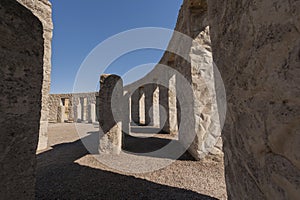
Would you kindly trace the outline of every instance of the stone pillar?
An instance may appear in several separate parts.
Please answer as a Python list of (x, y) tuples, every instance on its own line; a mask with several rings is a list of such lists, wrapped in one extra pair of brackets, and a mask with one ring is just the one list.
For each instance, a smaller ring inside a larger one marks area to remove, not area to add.
[(99, 103), (99, 117), (100, 137), (99, 152), (105, 154), (118, 154), (121, 152), (122, 138), (122, 116), (123, 118), (122, 110), (123, 102), (122, 104), (123, 96), (123, 83), (121, 78), (117, 75), (103, 74), (100, 80)]
[(82, 112), (81, 110), (82, 117), (81, 118), (83, 122), (86, 122), (87, 120), (87, 109), (88, 111), (87, 107), (88, 109), (87, 102), (87, 98), (86, 97), (82, 97), (81, 100)]
[(153, 126), (155, 127), (159, 127), (160, 125), (159, 107), (159, 87), (156, 85), (154, 85), (153, 100)]
[(141, 125), (145, 125), (145, 98), (144, 87), (140, 87), (139, 90), (140, 99), (139, 100), (139, 124)]
[[(222, 151), (214, 145), (220, 140), (221, 134), (219, 116), (217, 105), (215, 87), (214, 72), (213, 65), (213, 61), (211, 49), (209, 45), (210, 43), (209, 27), (203, 27), (200, 33), (192, 43), (190, 55), (191, 59), (190, 67), (191, 71), (191, 84), (193, 91), (193, 97), (194, 103), (193, 107), (194, 117), (195, 123), (193, 128), (196, 132), (194, 141), (188, 151), (197, 159), (203, 159), (207, 154), (222, 155)], [(207, 43), (207, 46), (202, 45)]]
[(122, 111), (123, 115), (122, 124), (122, 130), (123, 134), (130, 134), (130, 97), (128, 92), (124, 92), (123, 101)]
[(153, 116), (153, 97), (154, 93), (155, 85), (151, 84), (146, 84), (144, 88), (145, 98), (145, 125), (148, 126), (148, 125), (153, 126), (154, 123), (153, 122), (154, 117)]
[[(6, 0), (0, 0), (0, 28), (1, 32), (0, 47), (0, 89), (1, 93), (0, 98), (0, 178), (0, 199), (23, 199), (30, 200), (35, 198), (36, 155), (40, 126), (42, 103), (43, 73), (43, 63), (44, 49), (43, 28), (39, 19), (29, 10), (16, 1)], [(45, 140), (45, 147), (47, 143)]]
[(89, 119), (88, 122), (91, 123), (97, 122), (96, 121), (96, 105), (92, 103), (88, 106), (89, 108), (89, 113), (88, 111), (89, 115)]
[(37, 16), (42, 24), (43, 28), (44, 47), (43, 54), (43, 75), (42, 98), (42, 106), (40, 123), (39, 138), (38, 146), (37, 150), (41, 150), (47, 148), (48, 135), (47, 132), (48, 125), (49, 105), (50, 82), (51, 70), (51, 45), (53, 25), (52, 20), (52, 9), (51, 3), (47, 0), (39, 1), (41, 0), (30, 0), (32, 1), (24, 0), (16, 0), (29, 9), (35, 16)]
[(76, 111), (77, 115), (76, 122), (80, 123), (82, 120), (82, 108), (80, 98), (78, 101), (77, 107), (76, 105), (77, 113)]
[[(219, 69), (226, 88), (228, 107), (227, 115), (222, 135), (224, 143), (226, 187), (228, 191), (228, 199), (299, 199), (300, 193), (300, 125), (299, 121), (300, 107), (300, 68), (300, 2), (296, 0), (282, 1), (274, 1), (270, 0), (256, 1), (224, 0), (225, 1), (209, 0), (208, 3), (213, 54), (214, 61)], [(218, 101), (218, 106), (222, 106), (221, 101)]]
[(140, 124), (139, 105), (140, 95), (138, 88), (136, 91), (135, 90), (131, 96), (131, 118), (132, 122), (138, 125)]
[(58, 107), (57, 118), (57, 122), (60, 123), (64, 123), (65, 119), (65, 107), (61, 105), (59, 106)]
[(173, 75), (169, 80), (169, 88), (168, 92), (169, 98), (169, 124), (170, 128), (169, 133), (174, 135), (178, 133), (177, 115), (177, 107), (176, 90), (176, 75)]
[(97, 94), (96, 99), (96, 121), (99, 121), (99, 97)]
[(159, 108), (160, 124), (161, 132), (166, 133), (170, 133), (169, 115), (169, 99), (168, 88), (167, 88), (163, 86), (159, 86), (159, 98), (160, 110)]

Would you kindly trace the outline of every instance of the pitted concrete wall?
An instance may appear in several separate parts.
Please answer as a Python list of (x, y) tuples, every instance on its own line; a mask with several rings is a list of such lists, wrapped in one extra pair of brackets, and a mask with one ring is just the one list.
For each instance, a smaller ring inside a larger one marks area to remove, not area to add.
[(36, 156), (35, 157), (38, 141), (39, 125), (41, 114), (41, 108), (43, 76), (43, 57), (44, 51), (43, 28), (41, 23), (37, 17), (32, 14), (32, 12), (16, 1), (8, 0), (0, 0), (0, 52), (0, 89), (1, 93), (0, 98), (0, 158), (0, 199), (34, 199)]
[(223, 132), (225, 159), (225, 173), (229, 199), (299, 199), (300, 193), (300, 185), (299, 181), (300, 173), (300, 88), (300, 2), (295, 0), (285, 1), (275, 1), (271, 0), (257, 1), (223, 0), (225, 1), (209, 0), (209, 9), (214, 59), (220, 71), (226, 87), (228, 103), (228, 111), (225, 125)]
[(52, 32), (53, 28), (52, 17), (52, 8), (51, 3), (47, 0), (16, 0), (29, 9), (36, 16), (37, 16), (42, 23), (43, 27), (44, 49), (43, 70), (44, 68), (43, 77), (42, 100), (42, 105), (40, 125), (39, 138), (38, 150), (45, 149), (47, 146), (48, 137), (47, 134), (48, 121), (48, 117), (49, 109), (48, 111), (49, 97), (50, 88), (51, 60), (51, 50)]

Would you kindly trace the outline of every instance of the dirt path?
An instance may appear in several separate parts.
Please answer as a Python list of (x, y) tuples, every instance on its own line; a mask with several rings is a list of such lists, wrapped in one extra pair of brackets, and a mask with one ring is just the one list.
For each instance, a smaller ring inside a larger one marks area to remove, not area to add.
[[(161, 169), (155, 171), (144, 173), (134, 173), (124, 172), (110, 168), (100, 162), (92, 155), (88, 152), (79, 138), (74, 124), (51, 124), (49, 127), (49, 143), (51, 147), (44, 151), (38, 153), (37, 182), (37, 199), (216, 199), (226, 199), (226, 194), (223, 163), (210, 160), (199, 162), (191, 160), (189, 156), (185, 155), (181, 160), (176, 160), (169, 165)], [(91, 141), (96, 141), (95, 134), (89, 131)], [(111, 159), (115, 160), (116, 156)]]

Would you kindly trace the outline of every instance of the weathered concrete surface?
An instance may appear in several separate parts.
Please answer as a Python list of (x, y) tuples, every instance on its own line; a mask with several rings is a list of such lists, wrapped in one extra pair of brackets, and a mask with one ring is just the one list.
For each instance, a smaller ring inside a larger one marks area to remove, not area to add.
[(136, 124), (139, 125), (140, 123), (140, 115), (139, 110), (140, 112), (140, 106), (139, 102), (141, 97), (140, 94), (139, 89), (136, 89), (131, 95), (131, 121)]
[(96, 122), (96, 106), (95, 104), (91, 104), (89, 105), (88, 106), (88, 113), (89, 113), (88, 117), (88, 121), (89, 123), (93, 123)]
[(43, 27), (44, 49), (43, 70), (44, 68), (43, 76), (42, 99), (42, 106), (40, 124), (38, 150), (41, 150), (47, 148), (47, 144), (48, 138), (47, 133), (48, 121), (48, 117), (49, 109), (48, 111), (49, 97), (50, 88), (51, 60), (51, 50), (52, 32), (53, 28), (52, 17), (52, 8), (51, 3), (47, 0), (16, 0), (19, 2), (30, 10), (31, 10), (34, 15), (37, 16), (42, 23)]
[(58, 107), (61, 106), (62, 106), (62, 101), (63, 99), (67, 99), (69, 100), (69, 104), (67, 110), (68, 108), (68, 115), (69, 115), (67, 120), (72, 119), (74, 119), (74, 112), (72, 108), (73, 106), (73, 95), (71, 94), (51, 94), (50, 93), (49, 98), (48, 111), (49, 109), (48, 117), (48, 121), (51, 122), (58, 122), (58, 120), (57, 116), (59, 115), (58, 112)]
[[(98, 95), (98, 92), (91, 92), (89, 93), (85, 93), (55, 94), (50, 94), (49, 97), (49, 106), (48, 111), (49, 109), (48, 121), (51, 122), (58, 122), (57, 118), (58, 114), (58, 108), (61, 104), (62, 106), (62, 101), (63, 99), (67, 99), (69, 103), (67, 108), (66, 106), (65, 110), (66, 109), (68, 113), (68, 117), (66, 120), (70, 121), (81, 122), (82, 120), (82, 103), (80, 102), (80, 98), (86, 98), (87, 100), (87, 107), (88, 107), (92, 104), (96, 104), (96, 95)], [(86, 114), (85, 115), (89, 117), (93, 114), (90, 109), (85, 110)]]
[(42, 97), (41, 93), (43, 80), (43, 54), (44, 50), (43, 29), (41, 22), (26, 8), (17, 2), (9, 0), (0, 0), (0, 7), (0, 78), (0, 139), (0, 199), (34, 199), (35, 177), (36, 157), (35, 157), (38, 141), (39, 125), (41, 114), (41, 103)]
[(144, 86), (140, 87), (139, 88), (139, 97), (140, 95), (139, 104), (139, 124), (141, 125), (145, 125), (145, 95)]
[[(175, 30), (186, 35), (184, 37), (175, 32), (170, 42), (167, 50), (156, 67), (151, 72), (141, 79), (125, 87), (125, 90), (131, 91), (138, 87), (152, 83), (160, 82), (165, 84), (158, 85), (159, 89), (159, 125), (163, 132), (172, 134), (176, 133), (180, 124), (186, 128), (179, 130), (179, 138), (182, 143), (189, 140), (188, 138), (195, 136), (193, 142), (188, 150), (197, 160), (203, 159), (207, 154), (222, 155), (221, 144), (222, 144), (220, 126), (216, 99), (212, 55), (210, 44), (208, 21), (208, 13), (206, 0), (185, 0), (180, 10)], [(186, 96), (186, 102), (191, 102), (191, 105), (179, 105), (177, 93), (182, 93), (180, 90), (186, 90), (188, 94), (192, 89), (192, 94)], [(189, 84), (189, 88), (182, 88), (183, 83), (177, 81), (177, 74), (174, 78), (174, 70), (182, 75)], [(183, 110), (190, 110), (192, 106), (191, 115), (182, 121)], [(160, 70), (164, 66), (168, 66), (170, 70), (162, 74)], [(136, 111), (138, 109), (133, 109), (132, 116), (137, 116)], [(132, 101), (132, 108), (135, 108), (136, 104)], [(133, 93), (133, 100), (137, 99)]]
[[(221, 144), (220, 140), (221, 134), (218, 109), (216, 99), (214, 73), (208, 22), (208, 13), (206, 0), (185, 0), (179, 13), (178, 19), (175, 30), (184, 34), (192, 38), (191, 41), (180, 40), (178, 37), (172, 37), (168, 48), (181, 47), (180, 53), (183, 55), (188, 55), (189, 60), (185, 60), (180, 56), (173, 53), (166, 52), (161, 61), (162, 62), (175, 69), (183, 75), (190, 84), (193, 91), (193, 105), (193, 113), (190, 120), (194, 123), (190, 131), (195, 133), (195, 138), (188, 151), (198, 160), (205, 158), (207, 154), (222, 155)], [(176, 83), (176, 77), (173, 82), (171, 76), (168, 96), (169, 102), (169, 128), (170, 132), (175, 131), (176, 127), (174, 123), (172, 123), (176, 118), (179, 123), (181, 117), (180, 110), (178, 111), (179, 106), (174, 103), (172, 104), (172, 88), (175, 82), (177, 92), (183, 83)], [(186, 133), (179, 133), (180, 138), (186, 137)], [(184, 106), (188, 105), (180, 105)]]
[[(122, 118), (122, 129), (123, 135), (126, 134), (130, 134), (130, 128), (131, 112), (130, 101), (130, 97), (129, 93), (124, 91), (123, 95), (122, 106), (122, 112), (121, 112), (123, 117)], [(124, 145), (124, 140), (123, 143)]]
[(228, 103), (228, 110), (225, 127), (223, 131), (226, 179), (229, 199), (300, 199), (300, 185), (299, 181), (300, 173), (300, 100), (300, 1), (293, 0), (287, 1), (275, 1), (271, 0), (257, 1), (223, 0), (225, 1), (209, 0), (209, 11), (214, 60), (221, 72), (226, 88)]
[(121, 152), (122, 138), (122, 123), (123, 115), (122, 110), (123, 102), (123, 84), (122, 80), (119, 76), (115, 75), (107, 74), (102, 74), (100, 80), (99, 103), (99, 123), (100, 133), (99, 154), (118, 154)]
[(159, 110), (159, 114), (160, 124), (159, 122), (160, 128), (162, 133), (170, 133), (170, 118), (169, 113), (170, 115), (169, 108), (169, 95), (168, 88), (164, 86), (160, 85), (159, 88), (159, 103), (160, 107)]
[(62, 123), (66, 120), (67, 120), (65, 117), (65, 107), (61, 105), (59, 106), (58, 107), (57, 118), (57, 122)]
[(145, 125), (151, 125), (151, 126), (155, 123), (153, 122), (154, 116), (153, 110), (154, 96), (154, 90), (156, 86), (157, 85), (152, 84), (148, 84), (144, 86), (145, 102)]

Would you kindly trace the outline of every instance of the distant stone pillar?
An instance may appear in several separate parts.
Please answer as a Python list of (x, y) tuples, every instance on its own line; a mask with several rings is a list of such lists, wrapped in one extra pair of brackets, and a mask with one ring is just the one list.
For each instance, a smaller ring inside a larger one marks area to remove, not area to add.
[(99, 103), (99, 120), (100, 134), (99, 153), (110, 154), (118, 154), (121, 152), (122, 138), (122, 110), (123, 102), (122, 104), (123, 96), (123, 83), (121, 78), (117, 75), (103, 74), (100, 80)]
[(85, 97), (83, 98), (81, 98), (81, 106), (82, 110), (81, 114), (82, 114), (81, 120), (85, 122), (87, 121), (87, 98)]
[(58, 124), (59, 123), (63, 123), (65, 119), (64, 120), (65, 116), (65, 107), (63, 106), (58, 106), (58, 109), (57, 116), (58, 114), (57, 119)]
[(123, 116), (122, 121), (122, 132), (125, 134), (130, 134), (130, 94), (128, 92), (124, 92), (123, 101), (122, 112)]
[(141, 125), (145, 125), (145, 98), (144, 87), (140, 87), (139, 90), (140, 99), (139, 100), (139, 124)]
[(159, 107), (159, 88), (156, 84), (154, 87), (153, 98), (153, 126), (155, 127), (159, 127), (160, 125)]
[(159, 108), (160, 124), (161, 132), (168, 133), (170, 133), (169, 114), (169, 99), (168, 88), (167, 88), (163, 86), (159, 86), (159, 98), (160, 110)]
[(177, 114), (177, 107), (176, 90), (176, 75), (173, 75), (169, 80), (169, 88), (168, 92), (169, 100), (169, 133), (172, 134), (177, 134), (178, 132)]
[(92, 103), (88, 106), (89, 108), (89, 113), (88, 111), (89, 115), (89, 119), (88, 122), (91, 123), (97, 122), (96, 121), (96, 105)]
[(97, 94), (96, 99), (96, 121), (99, 121), (99, 97)]
[(153, 126), (154, 124), (154, 114), (153, 110), (154, 102), (153, 100), (154, 96), (155, 85), (151, 84), (149, 84), (144, 87), (145, 99), (145, 125), (149, 125)]
[(79, 99), (77, 107), (77, 113), (76, 111), (77, 115), (76, 120), (79, 124), (82, 120), (82, 108), (80, 99)]
[(132, 122), (133, 122), (138, 125), (140, 124), (139, 106), (140, 94), (138, 88), (137, 90), (135, 90), (131, 96), (131, 118)]

